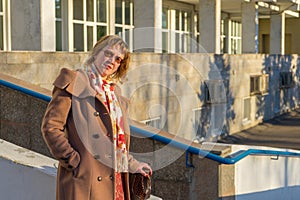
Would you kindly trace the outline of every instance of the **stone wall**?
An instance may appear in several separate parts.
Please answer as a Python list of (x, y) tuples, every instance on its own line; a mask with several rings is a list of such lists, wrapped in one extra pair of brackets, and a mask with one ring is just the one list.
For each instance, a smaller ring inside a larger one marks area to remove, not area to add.
[[(153, 195), (163, 198), (165, 200), (171, 200), (176, 199), (180, 200), (191, 199), (205, 199), (208, 194), (213, 199), (220, 195), (217, 186), (221, 178), (218, 178), (219, 175), (215, 173), (220, 165), (207, 159), (200, 159), (195, 156), (193, 158), (196, 168), (190, 167), (186, 165), (186, 156), (185, 151), (163, 143), (139, 136), (134, 132), (132, 132), (130, 153), (137, 159), (149, 163), (152, 167), (154, 171), (152, 179)], [(0, 117), (1, 121), (0, 128), (0, 138), (4, 140), (33, 151), (40, 153), (49, 157), (53, 158), (50, 153), (42, 137), (40, 130), (42, 119), (48, 102), (35, 98), (31, 96), (4, 86), (0, 84), (0, 95), (1, 99), (0, 104)], [(45, 95), (50, 95), (50, 91), (7, 76), (2, 74), (0, 78), (10, 82)], [(172, 136), (174, 140), (177, 138)], [(207, 186), (206, 182), (210, 182)]]
[[(232, 134), (256, 125), (262, 121), (272, 118), (277, 115), (299, 106), (300, 99), (299, 88), (300, 60), (298, 55), (269, 55), (253, 54), (231, 55), (196, 54), (170, 54), (148, 53), (133, 53), (131, 57), (131, 63), (127, 78), (121, 86), (124, 95), (131, 100), (130, 111), (130, 117), (138, 121), (155, 120), (156, 127), (191, 140), (201, 136), (208, 140), (213, 140), (221, 134)], [(2, 73), (24, 80), (47, 89), (52, 89), (52, 83), (62, 67), (75, 69), (80, 68), (88, 53), (80, 53), (58, 52), (53, 53), (41, 52), (0, 52), (0, 69)], [(250, 95), (250, 76), (268, 74), (269, 91), (262, 95)], [(280, 89), (280, 75), (281, 71), (292, 72), (295, 85), (289, 88)], [(214, 87), (216, 102), (206, 103), (206, 87), (207, 81), (221, 83), (218, 87)], [(245, 117), (245, 112), (250, 112), (249, 116)], [(248, 105), (248, 111), (245, 110)]]

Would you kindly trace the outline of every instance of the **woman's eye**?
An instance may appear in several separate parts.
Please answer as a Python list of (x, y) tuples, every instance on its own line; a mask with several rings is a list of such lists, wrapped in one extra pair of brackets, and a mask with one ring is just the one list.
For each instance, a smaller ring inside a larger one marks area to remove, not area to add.
[(106, 50), (104, 53), (105, 56), (110, 58), (114, 55), (113, 52)]

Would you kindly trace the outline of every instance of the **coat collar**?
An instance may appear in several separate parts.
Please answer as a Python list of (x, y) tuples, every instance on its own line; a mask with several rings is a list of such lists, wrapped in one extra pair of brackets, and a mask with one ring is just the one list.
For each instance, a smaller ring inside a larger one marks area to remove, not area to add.
[[(61, 89), (64, 89), (71, 94), (76, 97), (81, 98), (91, 97), (95, 97), (100, 100), (101, 99), (97, 97), (96, 92), (90, 85), (90, 81), (86, 73), (83, 69), (80, 69), (75, 71), (70, 69), (65, 68), (61, 69), (61, 70), (59, 75), (54, 82), (53, 85)], [(117, 96), (118, 97), (121, 95), (120, 88), (115, 84), (114, 83), (116, 97)]]

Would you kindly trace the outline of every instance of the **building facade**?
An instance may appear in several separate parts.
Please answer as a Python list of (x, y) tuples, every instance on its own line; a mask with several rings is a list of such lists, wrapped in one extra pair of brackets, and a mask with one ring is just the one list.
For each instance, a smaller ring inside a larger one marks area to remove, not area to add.
[(0, 0), (0, 48), (5, 51), (25, 50), (42, 51), (56, 51), (85, 52), (90, 50), (95, 42), (102, 36), (108, 34), (119, 34), (127, 41), (133, 51), (145, 51), (175, 53), (181, 53), (196, 52), (240, 54), (245, 53), (295, 54), (300, 53), (300, 41), (296, 38), (300, 33), (300, 26), (299, 13), (300, 1), (296, 0), (180, 0), (57, 0), (22, 0)]

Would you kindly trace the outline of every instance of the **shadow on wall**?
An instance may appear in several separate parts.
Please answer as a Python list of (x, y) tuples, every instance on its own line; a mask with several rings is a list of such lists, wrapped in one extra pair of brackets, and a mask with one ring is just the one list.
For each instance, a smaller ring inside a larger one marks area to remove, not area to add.
[[(257, 106), (258, 107), (257, 114), (258, 115), (264, 116), (264, 120), (267, 120), (271, 118), (275, 115), (290, 111), (299, 105), (299, 94), (298, 90), (299, 84), (296, 84), (299, 77), (299, 56), (295, 64), (293, 64), (293, 60), (295, 59), (293, 55), (266, 55), (263, 64), (265, 73), (269, 75), (269, 84), (268, 95), (264, 97), (258, 97)], [(264, 102), (270, 102), (265, 105)]]
[(230, 124), (235, 118), (235, 113), (233, 108), (234, 100), (230, 87), (231, 73), (230, 58), (223, 55), (214, 55), (214, 57), (209, 59), (209, 67), (208, 78), (201, 83), (200, 88), (200, 93), (198, 97), (203, 104), (204, 105), (202, 111), (197, 120), (195, 126), (199, 128), (197, 128), (197, 138), (201, 141), (214, 141), (220, 137), (224, 136), (229, 135), (230, 131)]

